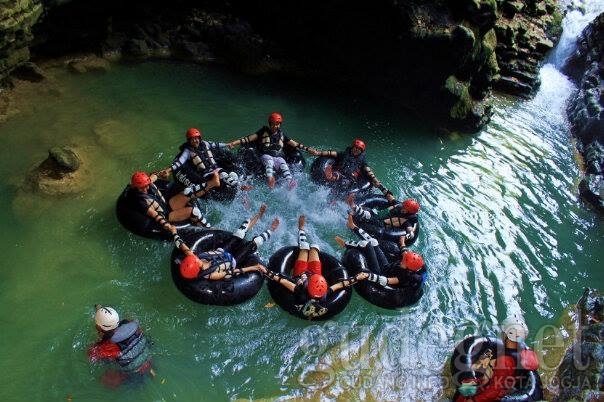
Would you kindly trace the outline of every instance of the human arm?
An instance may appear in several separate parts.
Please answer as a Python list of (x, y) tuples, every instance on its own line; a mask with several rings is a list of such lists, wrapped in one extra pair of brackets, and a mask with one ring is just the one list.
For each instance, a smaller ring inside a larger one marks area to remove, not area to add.
[(193, 154), (186, 146), (179, 155), (177, 159), (173, 162), (171, 166), (164, 169), (158, 172), (159, 177), (166, 178), (170, 175), (169, 174), (183, 166), (189, 159), (189, 158), (193, 157)]
[(247, 145), (254, 141), (258, 140), (258, 135), (257, 133), (253, 133), (230, 142), (225, 145), (230, 149), (234, 148), (235, 146), (242, 145)]
[(259, 272), (265, 275), (267, 271), (266, 267), (261, 264), (257, 264), (241, 268), (236, 268), (231, 270), (230, 273), (232, 275), (239, 275), (250, 272)]
[(354, 277), (340, 281), (330, 287), (330, 288), (333, 292), (352, 286), (358, 282), (364, 280), (368, 279), (370, 273), (366, 272), (358, 272)]
[(286, 288), (291, 292), (295, 292), (294, 291), (296, 287), (296, 283), (295, 283), (285, 276), (275, 272), (267, 269), (265, 273), (264, 273), (267, 278), (280, 284)]
[(149, 217), (157, 222), (159, 226), (160, 226), (165, 230), (171, 233), (171, 234), (175, 234), (176, 233), (176, 229), (174, 225), (170, 224), (165, 216), (157, 211), (151, 206), (147, 209), (146, 213)]
[(102, 360), (112, 360), (116, 359), (120, 352), (120, 349), (118, 345), (108, 340), (104, 341), (101, 341), (94, 344), (89, 348), (88, 353), (89, 360), (92, 362), (96, 362)]
[(174, 239), (175, 247), (180, 250), (186, 255), (192, 255), (194, 254), (187, 245), (181, 238), (176, 231), (176, 229), (173, 225), (174, 229), (174, 231), (172, 234), (174, 235)]
[(210, 150), (218, 150), (228, 148), (228, 143), (219, 142), (211, 141), (205, 141), (207, 145)]
[(311, 154), (312, 155), (318, 155), (318, 151), (315, 149), (311, 147), (306, 146), (292, 139), (287, 138), (286, 144), (287, 144), (297, 149), (303, 150)]
[(317, 152), (312, 155), (318, 156), (332, 158), (337, 158), (338, 156), (338, 152), (333, 150), (326, 150), (320, 151), (313, 148), (311, 148)]
[(383, 186), (370, 167), (366, 164), (364, 164), (363, 169), (368, 177), (370, 181), (373, 186), (381, 191), (384, 196), (388, 197), (388, 195), (392, 196), (392, 192)]
[(376, 283), (380, 285), (380, 286), (397, 285), (399, 284), (399, 279), (396, 277), (388, 277), (381, 275), (379, 275), (374, 273), (370, 273), (367, 279), (368, 281)]

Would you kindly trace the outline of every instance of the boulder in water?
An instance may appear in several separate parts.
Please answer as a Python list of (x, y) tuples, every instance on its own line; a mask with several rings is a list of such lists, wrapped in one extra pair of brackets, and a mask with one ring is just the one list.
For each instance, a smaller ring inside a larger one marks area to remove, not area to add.
[(70, 71), (76, 73), (81, 74), (89, 72), (99, 72), (104, 73), (110, 69), (110, 65), (109, 61), (99, 57), (90, 55), (80, 58), (71, 60), (67, 62), (67, 66)]
[(38, 191), (51, 196), (72, 194), (80, 192), (89, 186), (92, 181), (87, 178), (88, 174), (87, 169), (82, 169), (83, 163), (80, 157), (74, 148), (63, 146), (50, 148), (48, 158), (31, 170), (27, 176), (23, 190)]

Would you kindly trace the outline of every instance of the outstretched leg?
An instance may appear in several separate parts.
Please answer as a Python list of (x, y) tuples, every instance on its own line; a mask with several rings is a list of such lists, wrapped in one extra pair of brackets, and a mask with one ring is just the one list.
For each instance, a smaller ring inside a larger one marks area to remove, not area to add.
[(307, 240), (306, 234), (304, 229), (305, 225), (305, 215), (300, 215), (298, 221), (298, 246), (299, 250), (297, 259), (294, 266), (293, 275), (295, 277), (300, 275), (304, 272), (307, 271), (308, 265), (309, 252), (310, 246)]
[(364, 220), (369, 220), (371, 217), (371, 213), (367, 210), (358, 205), (354, 202), (354, 197), (355, 197), (354, 193), (350, 193), (346, 199), (346, 203), (350, 206), (350, 210), (349, 214), (355, 215), (354, 216)]
[(272, 156), (265, 154), (261, 156), (261, 160), (265, 168), (265, 172), (267, 179), (267, 183), (270, 188), (273, 188), (275, 184), (274, 169), (274, 161)]
[(243, 239), (247, 233), (249, 229), (253, 228), (258, 221), (264, 214), (267, 208), (266, 204), (262, 204), (259, 209), (258, 213), (251, 218), (243, 221), (239, 228), (232, 234), (238, 238)]
[(278, 227), (280, 223), (279, 219), (275, 218), (271, 224), (271, 227), (259, 235), (255, 236), (252, 240), (252, 242), (256, 244), (256, 248), (260, 247), (262, 245), (267, 241), (269, 240), (272, 234)]
[(347, 224), (346, 226), (350, 229), (362, 239), (368, 241), (375, 240), (375, 239), (362, 229), (357, 226), (354, 222), (352, 214), (349, 213), (347, 219)]

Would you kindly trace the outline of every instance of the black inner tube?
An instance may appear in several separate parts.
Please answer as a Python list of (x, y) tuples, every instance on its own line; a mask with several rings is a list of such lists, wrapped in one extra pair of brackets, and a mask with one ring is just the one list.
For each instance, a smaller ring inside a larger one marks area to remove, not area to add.
[[(397, 309), (415, 304), (423, 296), (423, 284), (427, 275), (424, 272), (422, 284), (419, 288), (412, 288), (403, 284), (396, 286), (382, 286), (376, 283), (368, 281), (362, 281), (354, 285), (355, 289), (364, 299), (377, 306), (388, 309)], [(370, 272), (371, 271), (364, 256), (360, 250), (354, 249), (347, 249), (343, 255), (342, 262), (347, 269), (350, 275), (355, 275), (361, 271)], [(398, 257), (393, 257), (385, 253), (390, 261), (396, 261)]]
[[(140, 211), (134, 198), (135, 191), (139, 191), (127, 185), (118, 198), (116, 205), (116, 213), (118, 220), (126, 229), (135, 234), (148, 238), (159, 240), (172, 240), (173, 236), (153, 219), (148, 216), (146, 212)], [(164, 196), (167, 202), (175, 192), (173, 184), (163, 179), (158, 179), (155, 184)], [(181, 222), (174, 223), (178, 230), (187, 229), (192, 227), (189, 220)], [(197, 204), (202, 211), (204, 208)]]
[[(292, 292), (280, 284), (273, 281), (269, 281), (268, 286), (270, 294), (277, 304), (289, 313), (299, 318), (307, 320), (325, 320), (330, 318), (341, 312), (346, 306), (350, 300), (352, 293), (352, 288), (346, 288), (333, 293), (330, 297), (320, 302), (312, 300), (304, 304), (299, 304), (296, 300)], [(297, 258), (299, 249), (295, 246), (288, 246), (280, 249), (272, 255), (269, 261), (268, 269), (290, 278), (292, 274), (294, 265)], [(322, 266), (322, 272), (327, 281), (330, 286), (340, 281), (348, 278), (348, 274), (337, 258), (320, 251), (319, 256)]]
[[(378, 219), (362, 220), (355, 216), (353, 219), (356, 225), (364, 230), (378, 240), (385, 240), (397, 243), (398, 244), (401, 236), (405, 236), (407, 233), (405, 229), (401, 227), (386, 226), (382, 221)], [(364, 208), (381, 210), (390, 206), (390, 204), (386, 197), (380, 194), (373, 194), (363, 197), (356, 201), (356, 204)], [(420, 232), (419, 222), (413, 239), (406, 241), (406, 246), (410, 246), (414, 244), (418, 237)]]
[(327, 186), (340, 195), (351, 193), (355, 193), (361, 195), (369, 194), (372, 190), (371, 182), (364, 172), (362, 173), (360, 178), (356, 182), (346, 185), (339, 181), (338, 182), (328, 181), (325, 176), (325, 170), (328, 165), (333, 165), (335, 161), (335, 158), (321, 157), (317, 157), (312, 163), (310, 169), (310, 176), (312, 181), (317, 184)]
[[(200, 278), (189, 280), (182, 277), (180, 273), (180, 264), (185, 255), (176, 248), (172, 251), (171, 262), (171, 274), (176, 287), (191, 300), (199, 303), (225, 306), (239, 304), (251, 298), (259, 292), (264, 281), (263, 276), (257, 272), (253, 272), (219, 280), (211, 280)], [(196, 228), (196, 230), (188, 230), (180, 236), (197, 256), (202, 252), (216, 249), (226, 244), (234, 235), (230, 232), (221, 230)], [(252, 253), (237, 261), (237, 267), (243, 267), (261, 263), (258, 253)]]
[[(463, 381), (472, 379), (481, 380), (485, 375), (486, 370), (481, 368), (476, 365), (478, 361), (486, 357), (492, 360), (507, 352), (503, 340), (493, 337), (470, 336), (457, 344), (450, 361), (450, 367), (452, 379), (457, 386), (460, 386)], [(519, 377), (512, 392), (499, 400), (502, 401), (510, 402), (514, 401), (521, 402), (543, 400), (543, 393), (541, 380), (537, 371), (531, 371), (524, 369), (517, 369), (516, 371)], [(526, 349), (526, 345), (521, 347)]]

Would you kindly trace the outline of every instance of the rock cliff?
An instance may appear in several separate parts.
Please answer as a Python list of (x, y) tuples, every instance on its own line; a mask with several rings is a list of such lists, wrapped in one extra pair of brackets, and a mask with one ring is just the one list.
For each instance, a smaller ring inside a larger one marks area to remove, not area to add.
[(583, 157), (585, 170), (585, 175), (580, 184), (581, 195), (598, 210), (604, 214), (604, 13), (598, 16), (584, 31), (578, 40), (578, 46), (575, 54), (571, 56), (565, 67), (565, 72), (575, 79), (578, 85), (578, 90), (572, 97), (569, 103), (568, 112), (572, 132), (577, 138), (577, 148)]
[(537, 72), (540, 61), (556, 40), (560, 25), (560, 15), (553, 0), (459, 0), (411, 1), (383, 0), (371, 2), (355, 2), (311, 0), (304, 2), (283, 2), (275, 0), (235, 0), (230, 2), (177, 0), (168, 4), (160, 0), (139, 1), (95, 0), (50, 1), (21, 0), (0, 2), (0, 31), (15, 39), (0, 41), (0, 79), (29, 59), (30, 51), (35, 58), (55, 57), (73, 52), (91, 51), (110, 59), (130, 58), (169, 57), (201, 62), (218, 62), (252, 73), (276, 72), (290, 75), (376, 99), (396, 109), (411, 111), (433, 125), (450, 130), (476, 131), (489, 121), (491, 111), (489, 96), (493, 88), (524, 96), (530, 95), (539, 84)]

